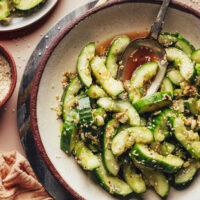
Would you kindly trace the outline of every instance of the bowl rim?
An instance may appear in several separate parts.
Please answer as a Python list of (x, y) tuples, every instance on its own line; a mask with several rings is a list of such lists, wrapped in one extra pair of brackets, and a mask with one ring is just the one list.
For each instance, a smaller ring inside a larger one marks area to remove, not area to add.
[(0, 103), (0, 108), (9, 100), (14, 91), (16, 85), (17, 75), (16, 65), (14, 60), (12, 56), (6, 48), (1, 44), (0, 45), (0, 55), (1, 53), (8, 62), (10, 66), (11, 70), (11, 85), (9, 91), (5, 97)]
[[(51, 172), (54, 176), (65, 189), (76, 199), (85, 200), (85, 198), (79, 195), (77, 191), (76, 191), (66, 182), (64, 180), (57, 170), (56, 169), (51, 161), (48, 156), (46, 152), (41, 139), (38, 125), (37, 120), (37, 96), (39, 88), (39, 84), (42, 77), (43, 72), (45, 68), (46, 64), (52, 53), (61, 40), (78, 24), (86, 18), (93, 14), (106, 8), (125, 3), (144, 3), (159, 4), (163, 1), (161, 0), (112, 0), (114, 1), (109, 1), (103, 4), (93, 8), (89, 10), (74, 20), (63, 29), (56, 37), (52, 42), (49, 47), (45, 52), (43, 57), (41, 60), (37, 70), (36, 73), (33, 83), (31, 91), (30, 104), (30, 109), (31, 123), (33, 135), (36, 145), (45, 163)], [(200, 11), (196, 10), (190, 6), (175, 0), (170, 3), (170, 7), (193, 15), (199, 18), (200, 18)]]

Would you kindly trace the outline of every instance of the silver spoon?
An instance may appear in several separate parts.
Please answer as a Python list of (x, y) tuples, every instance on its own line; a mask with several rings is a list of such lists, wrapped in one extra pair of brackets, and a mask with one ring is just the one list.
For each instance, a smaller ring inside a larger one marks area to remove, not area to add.
[[(163, 21), (169, 5), (170, 1), (171, 0), (163, 0), (163, 2), (158, 14), (156, 20), (151, 28), (149, 35), (145, 38), (141, 38), (131, 41), (124, 51), (121, 57), (122, 65), (126, 67), (127, 62), (130, 57), (130, 55), (133, 55), (138, 49), (142, 47), (146, 48), (151, 49), (158, 58), (159, 69), (155, 78), (150, 87), (147, 91), (147, 95), (149, 95), (155, 93), (159, 88), (161, 84), (165, 74), (167, 67), (168, 63), (167, 62), (167, 58), (165, 50), (158, 42), (157, 40), (160, 32), (161, 32)], [(117, 78), (123, 77), (123, 74), (124, 70), (120, 71), (119, 69), (118, 73)]]

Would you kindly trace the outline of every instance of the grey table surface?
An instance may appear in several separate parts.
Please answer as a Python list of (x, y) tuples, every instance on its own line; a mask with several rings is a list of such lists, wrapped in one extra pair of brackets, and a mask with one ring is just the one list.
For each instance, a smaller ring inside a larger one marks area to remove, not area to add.
[(49, 170), (44, 162), (37, 149), (33, 138), (32, 129), (30, 125), (30, 114), (29, 109), (31, 84), (33, 80), (39, 64), (43, 55), (44, 55), (46, 49), (57, 35), (72, 21), (76, 18), (84, 13), (95, 5), (98, 1), (94, 1), (87, 4), (75, 10), (68, 14), (52, 27), (44, 36), (38, 44), (31, 56), (26, 66), (20, 86), (18, 100), (18, 109), (17, 113), (18, 123), (18, 128), (21, 136), (21, 141), (28, 159), (36, 175), (45, 188), (54, 199), (59, 200), (70, 200), (74, 199), (62, 186), (54, 177)]

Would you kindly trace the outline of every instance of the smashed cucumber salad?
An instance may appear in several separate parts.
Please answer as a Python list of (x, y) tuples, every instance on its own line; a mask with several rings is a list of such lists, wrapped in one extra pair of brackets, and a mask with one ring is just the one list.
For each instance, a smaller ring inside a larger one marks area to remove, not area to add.
[(78, 58), (76, 74), (70, 73), (65, 74), (66, 79), (64, 83), (65, 87), (61, 102), (61, 116), (64, 122), (61, 133), (60, 144), (60, 148), (69, 155), (73, 155), (78, 164), (86, 171), (91, 171), (95, 175), (101, 186), (111, 194), (119, 196), (126, 196), (132, 193), (140, 194), (145, 192), (149, 187), (153, 188), (158, 195), (162, 197), (167, 196), (170, 186), (179, 187), (187, 185), (192, 181), (199, 168), (200, 150), (200, 140), (199, 136), (200, 126), (200, 100), (199, 96), (200, 82), (200, 49), (196, 50), (190, 43), (179, 34), (162, 33), (159, 37), (159, 41), (165, 48), (167, 56), (168, 64), (167, 72), (158, 92), (151, 95), (146, 96), (147, 89), (149, 88), (157, 72), (159, 67), (157, 62), (149, 62), (137, 68), (130, 80), (125, 82), (116, 79), (118, 70), (124, 68), (120, 64), (120, 56), (130, 41), (129, 36), (121, 36), (113, 40), (107, 52), (106, 57), (95, 55), (95, 43), (91, 42), (82, 49)]
[(14, 15), (18, 16), (18, 15), (20, 16), (28, 14), (30, 14), (30, 13), (34, 8), (38, 7), (46, 2), (48, 0), (0, 0), (0, 21), (5, 22), (10, 22), (11, 18), (11, 14), (13, 17)]

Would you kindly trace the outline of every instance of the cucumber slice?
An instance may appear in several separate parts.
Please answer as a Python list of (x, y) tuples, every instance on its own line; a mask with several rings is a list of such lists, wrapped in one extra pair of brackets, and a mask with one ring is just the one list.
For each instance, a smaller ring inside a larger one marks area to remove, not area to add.
[(73, 150), (75, 146), (76, 138), (76, 125), (73, 123), (65, 122), (65, 123), (62, 129), (60, 141), (60, 149), (67, 153), (71, 153)]
[(168, 196), (167, 195), (169, 191), (169, 183), (165, 175), (161, 172), (160, 171), (151, 169), (139, 164), (137, 161), (134, 161), (135, 166), (140, 170), (151, 186), (155, 189), (156, 193), (162, 197)]
[(197, 73), (197, 76), (200, 76), (200, 64), (199, 63), (195, 65), (195, 69)]
[(93, 119), (91, 105), (89, 97), (85, 95), (80, 95), (78, 99), (78, 109), (80, 117), (80, 122), (82, 126), (87, 127), (93, 123)]
[(130, 86), (128, 90), (129, 96), (129, 100), (134, 103), (135, 102), (140, 99), (143, 95), (140, 93), (141, 87), (142, 89), (145, 83), (146, 82), (150, 80), (156, 75), (158, 68), (159, 67), (157, 62), (149, 62), (151, 63), (147, 63), (138, 68), (133, 74), (130, 82)]
[(92, 85), (92, 87), (91, 85), (87, 92), (88, 96), (93, 99), (97, 99), (100, 98), (108, 96), (107, 95), (105, 92), (100, 86), (96, 85)]
[(127, 164), (123, 165), (123, 176), (125, 180), (135, 193), (140, 194), (145, 192), (146, 190), (146, 186), (141, 174), (136, 173), (136, 170), (134, 166), (130, 163), (131, 164)]
[(180, 49), (186, 53), (187, 55), (191, 56), (191, 55), (194, 50), (193, 44), (192, 46), (188, 41), (178, 34), (165, 33), (161, 33), (163, 34), (160, 34), (158, 39), (159, 43), (166, 47), (168, 47), (174, 45), (175, 45), (176, 48)]
[(114, 176), (117, 176), (118, 173), (120, 168), (120, 165), (116, 158), (113, 154), (111, 150), (111, 141), (115, 134), (116, 134), (117, 130), (119, 127), (119, 122), (115, 119), (111, 119), (106, 125), (103, 140), (103, 153), (102, 157), (104, 165), (107, 171)]
[(169, 71), (167, 74), (167, 75), (171, 82), (175, 85), (180, 86), (180, 83), (184, 81), (184, 79), (181, 74), (178, 70), (172, 69), (174, 70)]
[(175, 43), (175, 47), (182, 50), (183, 51), (190, 57), (193, 52), (195, 49), (188, 41), (183, 38), (179, 39), (180, 38), (177, 38), (177, 42)]
[(172, 154), (175, 149), (175, 145), (167, 142), (164, 142), (161, 147), (160, 153), (165, 156), (170, 155), (168, 154)]
[(128, 149), (132, 147), (135, 142), (138, 143), (150, 144), (154, 140), (152, 132), (147, 128), (145, 127), (130, 127), (118, 132), (116, 136), (113, 139), (111, 147), (113, 154), (118, 156), (122, 154)]
[(110, 73), (106, 67), (103, 61), (100, 57), (96, 56), (95, 56), (93, 60), (91, 62), (91, 67), (92, 71), (96, 78), (99, 82), (100, 84), (103, 88), (110, 96), (115, 97), (117, 96), (124, 91), (124, 88), (122, 82), (117, 80), (113, 79)]
[(170, 174), (175, 172), (179, 170), (182, 166), (184, 162), (183, 160), (178, 157), (171, 154), (170, 154), (167, 156), (163, 156), (160, 154), (159, 154), (151, 149), (146, 145), (142, 144), (137, 144), (137, 142), (131, 150), (129, 155), (130, 155), (133, 160), (135, 159), (141, 164), (148, 167), (152, 168), (156, 168), (162, 170), (163, 172), (170, 173)]
[(132, 193), (132, 190), (127, 183), (126, 183), (122, 180), (120, 178), (109, 175), (104, 167), (101, 156), (99, 155), (98, 155), (99, 157), (100, 167), (99, 167), (95, 169), (95, 173), (100, 183), (104, 188), (106, 190), (110, 193), (113, 194), (121, 196), (126, 196), (131, 193)]
[(136, 126), (140, 125), (140, 119), (139, 115), (135, 109), (128, 101), (122, 100), (113, 100), (112, 98), (108, 97), (103, 97), (105, 98), (100, 98), (97, 102), (97, 104), (101, 107), (105, 109), (105, 111), (116, 112), (125, 113), (127, 115), (129, 122), (130, 125)]
[(133, 104), (135, 108), (140, 114), (148, 112), (152, 112), (158, 110), (159, 110), (164, 107), (169, 106), (172, 104), (172, 97), (170, 92), (158, 92), (151, 95), (146, 96), (137, 101)]
[(200, 49), (199, 49), (195, 51), (194, 51), (191, 56), (191, 59), (195, 62), (200, 64)]
[(156, 141), (152, 143), (151, 143), (150, 147), (155, 151), (160, 154), (164, 156), (166, 156), (170, 154), (172, 154), (175, 149), (175, 145), (167, 142), (165, 142), (161, 143)]
[(159, 43), (166, 47), (172, 46), (176, 41), (177, 43), (177, 39), (176, 35), (169, 33), (163, 33), (161, 34), (160, 34), (158, 39)]
[(64, 92), (61, 100), (62, 104), (62, 117), (65, 123), (65, 121), (72, 107), (74, 107), (74, 106), (77, 102), (77, 98), (75, 97), (82, 87), (82, 85), (79, 79), (77, 78), (79, 77), (74, 77), (67, 87), (66, 88)]
[(199, 162), (195, 160), (194, 160), (192, 161), (191, 161), (188, 167), (184, 168), (183, 168), (176, 173), (175, 176), (175, 180), (174, 178), (175, 185), (184, 185), (190, 183), (197, 172), (197, 171), (199, 168)]
[(89, 65), (90, 60), (94, 57), (95, 53), (95, 43), (93, 42), (89, 43), (82, 49), (82, 50), (78, 58), (77, 65), (77, 69), (79, 77), (82, 82), (86, 87), (90, 87), (91, 83), (92, 85), (92, 80), (91, 71)]
[(169, 136), (169, 128), (168, 124), (169, 120), (169, 117), (176, 116), (177, 114), (178, 113), (174, 110), (170, 109), (164, 109), (162, 113), (161, 113), (152, 120), (152, 129), (154, 136), (155, 141), (161, 142), (165, 140), (165, 138)]
[(199, 137), (198, 133), (193, 132), (192, 130), (190, 131), (187, 130), (184, 124), (184, 121), (180, 118), (173, 118), (172, 121), (173, 126), (174, 130), (174, 134), (179, 143), (191, 154), (191, 156), (197, 159), (200, 159), (200, 144)]
[(160, 91), (163, 92), (170, 92), (173, 99), (174, 92), (173, 87), (173, 86), (170, 80), (166, 77), (165, 77), (161, 85)]
[(98, 126), (103, 126), (105, 122), (105, 119), (107, 115), (104, 109), (100, 107), (101, 108), (94, 109), (92, 112), (93, 117), (94, 121), (94, 125), (95, 124)]
[(197, 98), (189, 98), (189, 99), (184, 101), (184, 106), (185, 104), (186, 109), (188, 109), (190, 113), (196, 116), (198, 115), (197, 102)]
[(184, 79), (187, 80), (192, 81), (195, 75), (195, 72), (194, 65), (191, 60), (187, 55), (186, 53), (185, 53), (181, 50), (174, 47), (170, 47), (165, 49), (166, 51), (168, 61), (172, 62), (176, 62), (179, 67), (180, 72)]
[(75, 144), (75, 156), (78, 158), (75, 160), (78, 160), (78, 164), (79, 164), (84, 168), (82, 169), (87, 170), (91, 171), (99, 167), (100, 165), (100, 163), (98, 157), (92, 153), (92, 151), (87, 148), (83, 142), (79, 141)]
[(8, 19), (7, 17), (10, 15), (10, 5), (8, 0), (1, 0), (0, 3), (0, 20), (3, 20), (4, 21)]
[(15, 8), (22, 11), (26, 11), (31, 9), (34, 8), (42, 3), (44, 3), (47, 1), (45, 0), (13, 0), (14, 6)]
[(61, 150), (62, 150), (67, 153), (71, 153), (73, 150), (75, 146), (76, 140), (76, 134), (77, 124), (79, 121), (79, 114), (76, 108), (73, 108), (69, 113), (69, 114), (66, 119), (62, 129), (60, 141), (60, 146)]
[(121, 36), (113, 41), (109, 49), (108, 54), (106, 60), (106, 66), (108, 70), (112, 75), (113, 78), (116, 78), (118, 69), (118, 65), (117, 62), (119, 59), (121, 54), (128, 45), (130, 42), (130, 38), (127, 36)]

